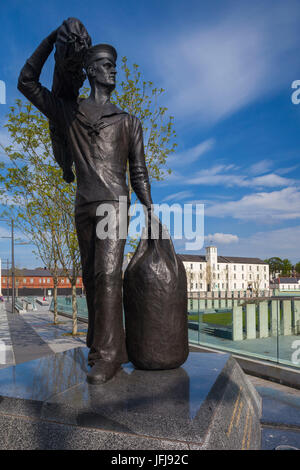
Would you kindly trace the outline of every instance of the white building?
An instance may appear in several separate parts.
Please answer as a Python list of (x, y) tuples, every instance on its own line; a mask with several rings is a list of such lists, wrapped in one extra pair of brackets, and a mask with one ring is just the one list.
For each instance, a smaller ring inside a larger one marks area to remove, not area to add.
[(269, 265), (259, 258), (254, 258), (223, 256), (218, 256), (217, 251), (217, 247), (209, 245), (206, 249), (206, 255), (191, 255), (180, 254), (179, 256), (183, 262), (187, 274), (188, 292), (211, 291), (240, 291), (250, 289), (254, 292), (269, 289)]
[(276, 289), (277, 288), (281, 291), (293, 291), (300, 290), (300, 280), (299, 278), (289, 277), (278, 277), (273, 281)]

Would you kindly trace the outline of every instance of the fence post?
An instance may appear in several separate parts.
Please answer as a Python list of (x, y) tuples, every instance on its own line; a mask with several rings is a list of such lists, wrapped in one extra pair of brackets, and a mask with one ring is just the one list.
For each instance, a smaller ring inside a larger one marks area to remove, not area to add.
[(292, 330), (291, 317), (292, 319), (291, 310), (291, 300), (284, 300), (283, 303), (283, 335), (290, 335), (292, 334)]
[(272, 336), (276, 336), (280, 334), (280, 301), (276, 300), (272, 300), (271, 303), (271, 334)]
[(259, 303), (259, 338), (264, 338), (269, 336), (268, 316), (268, 302), (263, 301)]
[(246, 335), (247, 339), (255, 339), (256, 337), (256, 305), (254, 304), (246, 304)]
[(233, 341), (238, 341), (243, 340), (243, 314), (242, 307), (235, 306), (233, 307), (232, 320)]
[(295, 300), (294, 303), (294, 334), (298, 335), (299, 333), (300, 335), (300, 300)]

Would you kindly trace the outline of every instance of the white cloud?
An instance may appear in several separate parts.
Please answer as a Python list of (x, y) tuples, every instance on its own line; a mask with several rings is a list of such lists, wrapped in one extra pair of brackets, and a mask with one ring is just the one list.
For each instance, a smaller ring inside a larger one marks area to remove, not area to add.
[(239, 238), (237, 235), (221, 233), (213, 233), (215, 234), (210, 234), (204, 237), (206, 241), (218, 244), (224, 244), (237, 243), (239, 239)]
[(238, 167), (231, 165), (216, 165), (210, 168), (202, 170), (196, 173), (194, 177), (187, 179), (186, 183), (193, 185), (211, 185), (215, 186), (221, 184), (224, 186), (231, 187), (266, 188), (290, 186), (296, 184), (298, 181), (290, 178), (285, 178), (274, 173), (271, 173), (260, 176), (252, 177), (249, 178), (247, 174), (242, 174), (242, 172), (236, 173), (232, 172), (238, 170)]
[(260, 174), (260, 175), (265, 173), (268, 172), (273, 165), (273, 162), (270, 160), (264, 159), (254, 164), (249, 167), (249, 173), (253, 174), (254, 175)]
[(181, 200), (193, 197), (193, 193), (191, 191), (185, 190), (187, 191), (182, 191), (175, 193), (169, 195), (165, 197), (162, 201), (163, 202), (170, 201), (181, 201)]
[(249, 237), (240, 238), (238, 244), (235, 245), (234, 250), (234, 256), (248, 256), (259, 257), (263, 259), (269, 258), (273, 256), (278, 256), (282, 258), (287, 258), (294, 262), (300, 261), (300, 248), (299, 244), (300, 234), (300, 226), (296, 226), (276, 230), (259, 232)]
[(173, 156), (170, 156), (170, 166), (179, 166), (188, 165), (196, 161), (201, 156), (206, 153), (214, 147), (215, 143), (215, 139), (208, 139), (199, 144), (185, 151), (178, 153)]
[(300, 192), (298, 189), (290, 187), (277, 191), (256, 193), (245, 196), (239, 200), (213, 204), (211, 207), (207, 207), (205, 211), (206, 216), (221, 217), (231, 217), (242, 220), (259, 220), (266, 223), (277, 221), (290, 220), (300, 218)]
[(270, 10), (270, 4), (245, 5), (238, 8), (234, 7), (213, 22), (198, 25), (194, 30), (187, 29), (181, 33), (171, 34), (163, 38), (161, 37), (153, 58), (157, 60), (158, 70), (165, 81), (170, 99), (168, 107), (179, 118), (194, 118), (205, 124), (215, 122), (235, 112), (266, 94), (275, 92), (283, 86), (289, 84), (290, 77), (297, 76), (299, 63), (297, 59), (299, 12), (296, 4), (289, 2), (289, 6), (279, 2), (273, 3)]

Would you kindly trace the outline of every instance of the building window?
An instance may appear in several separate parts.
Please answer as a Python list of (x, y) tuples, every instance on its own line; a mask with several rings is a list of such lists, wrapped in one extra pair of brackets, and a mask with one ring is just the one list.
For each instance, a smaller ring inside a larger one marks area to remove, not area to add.
[(43, 282), (44, 283), (46, 283), (46, 279), (44, 277)]
[(50, 282), (50, 278), (48, 278), (47, 281), (48, 285)]
[(259, 279), (259, 274), (257, 274), (257, 279)]
[(198, 286), (196, 282), (195, 286), (196, 290)]
[(234, 270), (236, 270), (236, 265), (234, 265)]
[(249, 278), (251, 281), (252, 277), (251, 274), (249, 274)]
[(202, 264), (200, 264), (200, 268), (202, 271)]
[(219, 263), (217, 266), (217, 270), (219, 270)]
[(202, 283), (200, 283), (200, 289), (202, 289)]
[(193, 269), (193, 264), (190, 264), (190, 269)]
[(41, 284), (42, 283), (42, 279), (39, 279), (39, 283)]
[(31, 277), (30, 282), (32, 285), (34, 281)]
[(242, 265), (242, 271), (244, 271), (244, 265)]
[(257, 266), (257, 271), (259, 271), (259, 266)]
[(193, 289), (193, 283), (189, 284), (191, 285), (191, 289)]
[(242, 279), (244, 279), (244, 274), (242, 274)]
[(249, 267), (250, 272), (252, 268), (250, 264)]
[(236, 283), (234, 283), (234, 289), (236, 289)]
[(23, 283), (26, 283), (26, 278), (24, 278), (23, 281)]
[(234, 279), (236, 279), (236, 274), (234, 274)]

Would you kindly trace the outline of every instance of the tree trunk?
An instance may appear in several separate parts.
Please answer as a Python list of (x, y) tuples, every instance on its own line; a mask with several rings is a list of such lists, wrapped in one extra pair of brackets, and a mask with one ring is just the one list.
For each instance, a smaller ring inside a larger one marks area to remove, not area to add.
[(55, 276), (54, 281), (53, 299), (54, 320), (54, 324), (57, 324), (58, 322), (58, 311), (57, 294), (57, 287), (58, 281), (57, 283), (57, 279)]
[(75, 283), (72, 282), (72, 335), (76, 335), (78, 330), (77, 329), (77, 309), (76, 290), (76, 280), (75, 278)]

